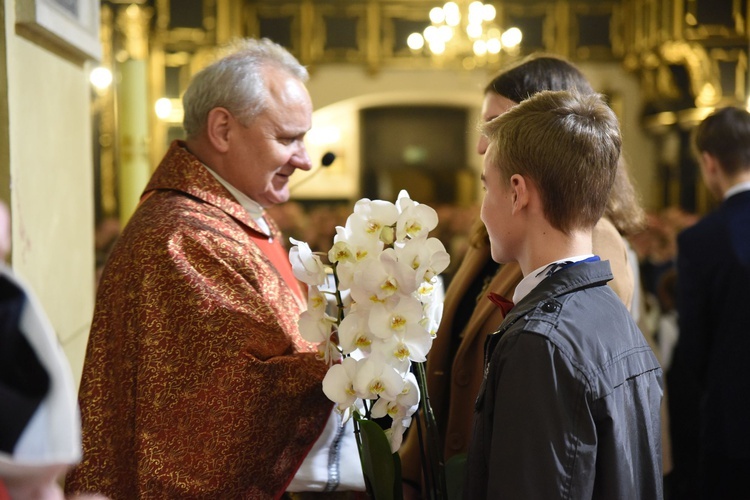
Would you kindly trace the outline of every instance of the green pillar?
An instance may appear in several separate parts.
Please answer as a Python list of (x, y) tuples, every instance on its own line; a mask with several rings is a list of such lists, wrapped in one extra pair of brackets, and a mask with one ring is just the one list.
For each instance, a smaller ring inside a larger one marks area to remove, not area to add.
[(119, 164), (118, 179), (119, 213), (121, 224), (125, 224), (134, 211), (150, 176), (151, 168), (149, 163), (147, 77), (147, 64), (145, 60), (131, 60), (119, 64), (120, 78), (118, 89)]
[(153, 10), (132, 4), (119, 12), (117, 21), (118, 27), (124, 38), (124, 46), (127, 57), (118, 64), (117, 100), (118, 160), (118, 190), (120, 223), (123, 228), (137, 207), (141, 195), (150, 177), (152, 170), (149, 158), (149, 118), (147, 56), (149, 22), (153, 14)]

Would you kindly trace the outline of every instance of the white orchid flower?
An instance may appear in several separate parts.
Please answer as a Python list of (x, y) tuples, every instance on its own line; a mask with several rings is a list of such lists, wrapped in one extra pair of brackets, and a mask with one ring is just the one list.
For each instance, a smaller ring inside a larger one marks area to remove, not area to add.
[(327, 309), (328, 303), (327, 299), (325, 295), (318, 287), (314, 286), (309, 286), (308, 290), (307, 311), (314, 311), (319, 314), (325, 313)]
[(373, 336), (368, 327), (369, 310), (362, 307), (352, 308), (341, 322), (338, 329), (339, 341), (344, 354), (349, 354), (358, 349), (365, 353), (370, 352), (370, 347), (373, 341)]
[(355, 405), (358, 396), (354, 386), (354, 381), (359, 369), (359, 362), (350, 357), (343, 359), (341, 363), (331, 366), (322, 381), (323, 391), (326, 396), (337, 405), (339, 411), (343, 412)]
[(371, 346), (371, 351), (376, 351), (382, 353), (389, 363), (398, 369), (401, 373), (405, 373), (409, 368), (410, 361), (422, 362), (426, 360), (426, 355), (431, 347), (434, 336), (419, 321), (414, 323), (407, 325), (403, 332), (397, 333), (390, 338), (386, 339), (382, 339)]
[(298, 322), (300, 334), (303, 338), (309, 342), (318, 343), (327, 341), (330, 337), (332, 326), (336, 323), (336, 319), (326, 314), (315, 310), (308, 310), (301, 313)]
[(420, 392), (416, 376), (411, 372), (407, 372), (405, 379), (405, 383), (401, 393), (397, 398), (398, 402), (405, 410), (404, 417), (410, 417), (416, 412), (420, 399)]
[[(393, 452), (398, 451), (419, 401), (419, 392), (414, 375), (410, 371), (412, 361), (424, 362), (443, 314), (438, 276), (449, 266), (449, 257), (442, 242), (427, 235), (437, 226), (437, 214), (431, 207), (414, 202), (404, 189), (395, 204), (380, 200), (360, 199), (343, 227), (339, 226), (327, 256), (332, 266), (326, 266), (306, 243), (290, 239), (294, 246), (289, 254), (295, 276), (309, 285), (308, 308), (300, 317), (299, 326), (302, 337), (318, 346), (318, 355), (329, 363), (341, 361), (330, 367), (323, 381), (323, 391), (347, 421), (355, 411), (365, 416), (365, 401), (371, 400), (370, 417), (377, 418), (388, 415), (394, 423), (386, 432)], [(342, 298), (337, 319), (329, 316), (331, 301), (326, 299), (329, 293)], [(334, 276), (325, 274), (333, 266)]]
[(383, 251), (377, 261), (373, 260), (359, 266), (354, 276), (354, 283), (352, 287), (352, 297), (359, 302), (368, 300), (375, 303), (381, 302), (395, 294), (402, 294), (407, 295), (413, 293), (416, 289), (415, 271), (405, 264), (399, 261), (395, 250), (389, 248)]
[(422, 281), (419, 286), (416, 292), (419, 297), (421, 301), (429, 300), (430, 296), (431, 298), (434, 293), (435, 289), (434, 283), (434, 279), (433, 281)]
[(322, 343), (317, 346), (317, 358), (323, 361), (328, 365), (331, 366), (335, 363), (339, 362), (343, 357), (340, 349), (334, 341), (329, 339), (328, 341)]
[(435, 300), (432, 297), (423, 303), (423, 316), (420, 323), (429, 333), (433, 339), (436, 335), (442, 318), (444, 303), (439, 300)]
[(450, 262), (450, 257), (443, 244), (436, 238), (428, 238), (426, 239), (412, 239), (408, 240), (402, 245), (394, 249), (398, 256), (398, 260), (406, 264), (415, 271), (415, 277), (418, 288), (425, 282), (430, 282), (436, 276), (443, 272), (448, 266)]
[(334, 246), (329, 252), (329, 257), (332, 262), (337, 262), (336, 273), (338, 277), (340, 289), (350, 289), (354, 280), (354, 274), (360, 266), (366, 265), (371, 261), (376, 261), (383, 249), (384, 244), (380, 240), (374, 239), (361, 231), (357, 232), (347, 228), (338, 226), (334, 242)]
[(333, 326), (337, 323), (336, 318), (330, 316), (326, 313), (327, 301), (324, 294), (316, 287), (309, 287), (308, 298), (308, 309), (300, 314), (298, 321), (298, 325), (301, 337), (312, 343), (318, 344), (318, 352), (319, 358), (329, 364), (340, 359), (341, 355), (340, 351), (336, 343), (332, 339)]
[(370, 352), (379, 356), (383, 359), (397, 371), (403, 375), (409, 372), (411, 366), (409, 346), (404, 343), (400, 338), (395, 336), (385, 339), (375, 338), (370, 348)]
[(401, 213), (408, 207), (417, 205), (417, 203), (411, 199), (409, 194), (407, 190), (401, 189), (397, 197), (397, 201), (396, 204), (399, 214)]
[(391, 428), (385, 430), (384, 432), (390, 444), (391, 452), (393, 453), (397, 453), (401, 446), (403, 441), (403, 436), (405, 432), (407, 426), (405, 426), (402, 420), (397, 419), (392, 421)]
[(354, 380), (353, 386), (356, 393), (364, 399), (375, 399), (379, 397), (386, 400), (395, 400), (402, 391), (404, 385), (404, 381), (401, 375), (391, 366), (378, 356), (370, 356), (363, 361), (358, 367)]
[(356, 250), (350, 245), (348, 241), (340, 241), (335, 243), (328, 253), (328, 258), (331, 263), (339, 263), (348, 262), (352, 263), (356, 262)]
[(412, 420), (412, 416), (417, 409), (420, 398), (420, 394), (416, 378), (413, 373), (409, 372), (406, 377), (404, 387), (401, 394), (397, 397), (395, 405), (388, 405), (388, 413), (392, 418), (391, 428), (386, 433), (390, 443), (392, 453), (396, 453), (401, 446), (404, 432), (410, 425)]
[(294, 276), (301, 281), (309, 285), (316, 286), (326, 284), (326, 269), (319, 256), (314, 254), (307, 243), (290, 238), (290, 242), (294, 245), (289, 251), (289, 258), (292, 268)]
[(329, 365), (341, 358), (341, 353), (338, 346), (332, 339), (333, 327), (336, 323), (336, 319), (324, 313), (312, 310), (301, 312), (298, 323), (300, 334), (307, 341), (317, 344), (318, 353), (318, 357), (323, 360)]
[(370, 200), (365, 198), (360, 200), (355, 204), (353, 213), (347, 221), (347, 226), (354, 232), (361, 232), (376, 240), (384, 239), (388, 243), (392, 242), (392, 232), (387, 232), (383, 235), (383, 229), (395, 224), (399, 216), (399, 211), (393, 203), (381, 200)]
[(341, 242), (348, 242), (352, 238), (352, 234), (351, 228), (339, 226), (335, 226), (336, 233), (333, 240), (334, 244)]
[(350, 293), (354, 303), (371, 305), (371, 303), (382, 302), (378, 297), (378, 290), (383, 294), (379, 286), (387, 280), (388, 276), (379, 259), (373, 259), (362, 265), (357, 267), (352, 275), (350, 287)]
[(400, 340), (401, 344), (400, 348), (400, 352), (408, 352), (407, 356), (411, 360), (417, 362), (422, 362), (426, 361), (426, 356), (432, 346), (433, 336), (425, 327), (419, 323), (409, 327), (404, 335)]
[(402, 392), (392, 401), (388, 401), (380, 398), (373, 406), (371, 413), (374, 418), (382, 418), (388, 415), (394, 420), (410, 419), (416, 410), (419, 402), (420, 394), (415, 375), (409, 371), (405, 377)]
[(378, 399), (373, 406), (371, 412), (372, 417), (376, 419), (382, 418), (387, 415), (391, 417), (398, 414), (398, 404), (396, 400), (390, 401), (383, 399)]
[(400, 210), (400, 214), (396, 223), (396, 241), (403, 241), (408, 237), (415, 239), (426, 238), (429, 232), (437, 227), (438, 219), (437, 212), (429, 206), (414, 202), (410, 199), (405, 197), (398, 200)]
[(355, 412), (362, 416), (366, 415), (366, 412), (363, 400), (359, 398), (357, 398), (352, 406), (347, 407), (343, 411), (336, 408), (342, 416), (342, 425), (348, 422)]
[(411, 296), (401, 296), (396, 304), (387, 306), (383, 304), (377, 303), (373, 305), (369, 317), (369, 329), (378, 337), (382, 339), (387, 339), (395, 335), (402, 339), (410, 328), (417, 326), (423, 329), (418, 323), (422, 318), (422, 305), (420, 301)]

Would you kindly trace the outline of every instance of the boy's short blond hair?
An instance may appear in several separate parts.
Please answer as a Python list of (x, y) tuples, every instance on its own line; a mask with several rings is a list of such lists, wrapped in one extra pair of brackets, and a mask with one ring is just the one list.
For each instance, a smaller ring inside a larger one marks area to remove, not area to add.
[(542, 91), (484, 125), (483, 132), (489, 139), (487, 164), (500, 169), (500, 178), (507, 182), (513, 174), (519, 174), (532, 181), (539, 191), (545, 216), (552, 226), (568, 235), (572, 230), (592, 228), (603, 215), (617, 169), (621, 146), (621, 139), (617, 117), (599, 94), (581, 94), (564, 91)]

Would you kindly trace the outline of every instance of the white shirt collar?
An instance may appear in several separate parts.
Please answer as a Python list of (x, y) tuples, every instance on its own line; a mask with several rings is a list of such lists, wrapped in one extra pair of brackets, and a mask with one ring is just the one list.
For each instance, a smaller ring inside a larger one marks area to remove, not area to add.
[(542, 272), (547, 268), (556, 263), (571, 262), (578, 262), (594, 256), (592, 254), (585, 254), (587, 255), (582, 255), (570, 257), (554, 261), (544, 265), (527, 274), (516, 287), (513, 297), (513, 301), (516, 305), (537, 286), (542, 281), (547, 277), (547, 273)]
[(264, 218), (263, 219), (264, 208), (259, 204), (233, 186), (227, 181), (220, 176), (220, 175), (204, 164), (203, 165), (207, 171), (213, 175), (230, 193), (243, 207), (251, 218), (263, 229), (266, 234), (270, 234), (270, 228)]
[(745, 181), (747, 182), (742, 182), (735, 185), (730, 188), (725, 192), (724, 197), (725, 200), (731, 196), (746, 191), (750, 191), (750, 181)]

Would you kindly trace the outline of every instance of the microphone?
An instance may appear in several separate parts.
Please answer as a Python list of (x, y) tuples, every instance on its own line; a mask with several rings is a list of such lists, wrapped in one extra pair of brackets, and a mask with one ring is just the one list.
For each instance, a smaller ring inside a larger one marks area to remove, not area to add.
[(322, 156), (320, 168), (319, 168), (306, 177), (295, 184), (290, 186), (289, 189), (290, 192), (311, 179), (324, 168), (328, 167), (336, 160), (336, 155), (332, 152), (328, 151)]
[(334, 153), (329, 151), (324, 154), (321, 160), (321, 166), (323, 167), (327, 167), (331, 165), (334, 161), (336, 157)]

